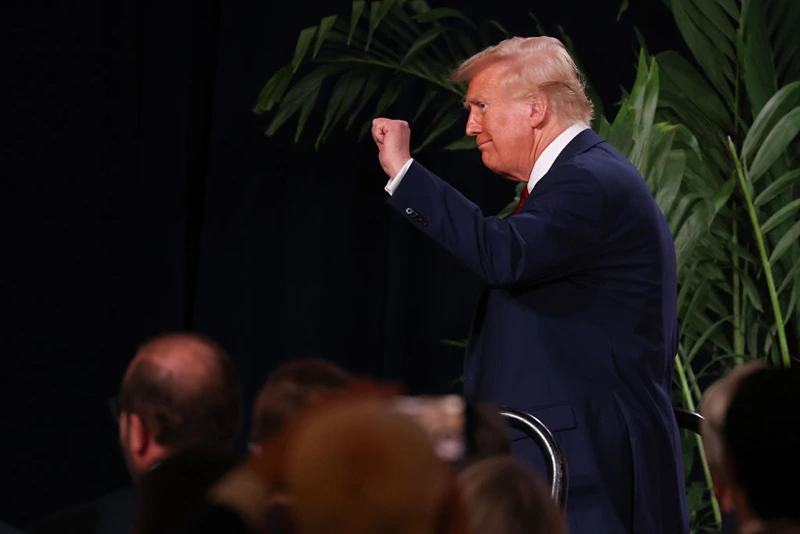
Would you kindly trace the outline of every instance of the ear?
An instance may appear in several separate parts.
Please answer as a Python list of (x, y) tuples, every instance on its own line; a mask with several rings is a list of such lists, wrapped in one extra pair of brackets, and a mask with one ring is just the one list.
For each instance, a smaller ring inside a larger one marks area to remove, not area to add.
[(151, 439), (146, 427), (139, 416), (133, 412), (127, 415), (127, 435), (130, 452), (135, 456), (140, 456), (146, 453), (150, 443)]
[[(723, 511), (729, 512), (734, 510), (736, 507), (736, 497), (734, 494), (736, 491), (735, 486), (736, 474), (731, 464), (726, 462), (724, 467), (725, 475), (725, 479), (729, 482), (726, 484), (717, 484), (715, 480), (712, 479), (715, 489), (715, 495)], [(730, 451), (725, 453), (730, 455)]]
[(722, 511), (725, 512), (730, 512), (734, 511), (735, 507), (734, 500), (732, 496), (732, 492), (726, 487), (719, 488), (715, 488), (715, 495)]
[(717, 477), (712, 474), (713, 492), (723, 512), (729, 512), (733, 510), (734, 506), (730, 490), (726, 485), (720, 483)]
[(534, 96), (530, 103), (530, 115), (531, 127), (535, 129), (543, 125), (546, 118), (549, 106), (549, 100), (544, 92), (540, 92), (535, 96)]
[(128, 420), (128, 413), (122, 410), (119, 415), (118, 424), (118, 430), (119, 440), (121, 444), (127, 442)]

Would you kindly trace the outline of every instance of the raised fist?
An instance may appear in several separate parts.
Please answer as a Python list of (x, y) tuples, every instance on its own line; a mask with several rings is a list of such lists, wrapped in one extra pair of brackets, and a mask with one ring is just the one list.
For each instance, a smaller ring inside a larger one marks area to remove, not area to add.
[(392, 180), (400, 170), (411, 157), (410, 152), (410, 127), (406, 121), (383, 118), (375, 118), (372, 124), (372, 136), (379, 150), (379, 160), (384, 171)]

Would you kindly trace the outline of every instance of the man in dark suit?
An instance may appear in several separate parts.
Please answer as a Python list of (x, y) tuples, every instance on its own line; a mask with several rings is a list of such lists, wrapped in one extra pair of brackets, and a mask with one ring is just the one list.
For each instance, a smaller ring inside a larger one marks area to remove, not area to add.
[[(479, 303), (468, 342), (464, 376), (465, 395), (529, 411), (552, 429), (566, 452), (571, 480), (567, 511), (572, 534), (688, 532), (680, 442), (670, 400), (671, 377), (677, 342), (675, 250), (669, 228), (636, 168), (588, 127), (593, 112), (573, 60), (558, 39), (541, 37), (509, 39), (466, 60), (453, 75), (454, 81), (469, 81), (467, 134), (475, 136), (484, 164), (496, 173), (516, 182), (527, 182), (517, 212), (509, 218), (485, 217), (478, 207), (410, 157), (408, 123), (382, 118), (374, 120), (372, 132), (388, 180), (389, 205), (471, 268), (488, 286)], [(514, 451), (536, 466), (541, 455), (528, 440), (517, 440)]]

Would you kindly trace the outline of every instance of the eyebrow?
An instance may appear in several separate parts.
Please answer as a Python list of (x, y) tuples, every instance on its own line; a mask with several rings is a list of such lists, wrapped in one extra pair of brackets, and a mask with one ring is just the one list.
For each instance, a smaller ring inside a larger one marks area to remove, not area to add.
[(469, 109), (470, 104), (476, 104), (481, 101), (486, 100), (484, 98), (479, 95), (480, 96), (475, 96), (469, 97), (464, 99), (463, 104), (464, 108)]

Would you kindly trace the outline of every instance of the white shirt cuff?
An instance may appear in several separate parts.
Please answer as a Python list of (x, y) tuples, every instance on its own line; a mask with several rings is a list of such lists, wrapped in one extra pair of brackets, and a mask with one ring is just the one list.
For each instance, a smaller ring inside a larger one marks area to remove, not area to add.
[(393, 179), (390, 179), (387, 183), (385, 187), (385, 191), (391, 195), (392, 195), (397, 188), (414, 160), (413, 158), (410, 158), (404, 165)]

